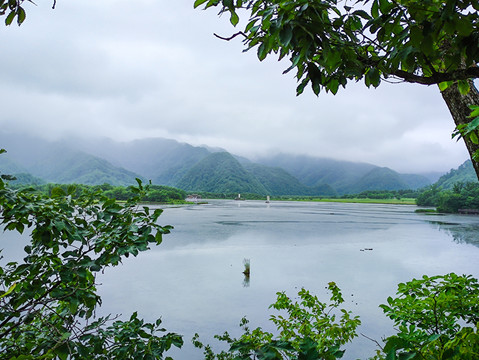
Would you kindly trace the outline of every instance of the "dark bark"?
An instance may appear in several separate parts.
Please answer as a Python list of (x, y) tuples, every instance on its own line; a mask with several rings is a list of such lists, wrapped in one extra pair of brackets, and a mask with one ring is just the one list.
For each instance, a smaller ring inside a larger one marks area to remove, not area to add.
[(429, 76), (419, 75), (404, 71), (400, 70), (395, 70), (390, 74), (400, 78), (410, 83), (417, 83), (425, 85), (429, 85), (438, 84), (442, 82), (455, 81), (460, 80), (464, 80), (474, 78), (479, 78), (479, 67), (475, 65), (470, 67), (449, 72), (436, 72)]
[[(452, 85), (442, 92), (442, 96), (448, 107), (456, 125), (465, 124), (469, 123), (472, 119), (468, 118), (471, 113), (470, 105), (479, 105), (479, 93), (477, 89), (474, 85), (473, 81), (469, 81), (470, 83), (471, 89), (468, 94), (464, 95), (460, 93), (457, 85)], [(473, 164), (476, 174), (479, 180), (479, 162), (474, 160), (472, 157), (475, 152), (479, 150), (479, 146), (468, 139), (464, 139), (467, 148)]]

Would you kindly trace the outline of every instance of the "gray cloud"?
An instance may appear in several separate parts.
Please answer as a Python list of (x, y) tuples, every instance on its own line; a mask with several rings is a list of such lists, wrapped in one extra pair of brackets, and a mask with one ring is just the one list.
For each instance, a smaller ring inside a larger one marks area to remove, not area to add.
[(212, 32), (228, 35), (234, 31), (226, 17), (218, 18), (214, 11), (193, 10), (193, 1), (139, 0), (134, 2), (123, 0), (103, 0), (92, 2), (60, 1), (55, 10), (51, 10), (48, 1), (27, 8), (27, 20), (22, 26), (3, 28), (3, 54), (0, 60), (0, 95), (3, 101), (0, 125), (6, 128), (17, 128), (52, 138), (70, 134), (85, 136), (106, 136), (121, 140), (155, 136), (169, 137), (199, 145), (220, 146), (239, 155), (253, 156), (273, 151), (291, 152), (368, 162), (402, 171), (447, 170), (458, 165), (468, 157), (464, 145), (450, 139), (453, 123), (436, 87), (383, 84), (375, 90), (365, 88), (362, 84), (350, 84), (337, 95), (323, 94), (318, 98), (309, 91), (299, 97), (294, 96), (296, 85), (293, 74), (281, 75), (287, 64), (269, 58), (261, 63), (256, 59), (254, 51), (243, 54), (241, 40), (227, 42), (216, 39)]

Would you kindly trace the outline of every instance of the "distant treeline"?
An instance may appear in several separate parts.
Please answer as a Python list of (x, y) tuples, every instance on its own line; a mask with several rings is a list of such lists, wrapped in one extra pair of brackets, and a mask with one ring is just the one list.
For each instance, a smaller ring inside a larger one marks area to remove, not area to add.
[(234, 199), (238, 198), (238, 195), (240, 195), (240, 199), (243, 200), (265, 200), (266, 196), (265, 195), (250, 193), (240, 193), (242, 194), (228, 192), (230, 193), (226, 193), (206, 192), (203, 191), (199, 192), (189, 192), (187, 193), (191, 195), (194, 194), (199, 195), (201, 198), (206, 199)]
[[(422, 192), (418, 190), (370, 190), (355, 194), (348, 194), (340, 197), (336, 196), (316, 196), (294, 195), (272, 195), (270, 200), (307, 200), (330, 199), (405, 199), (403, 198), (415, 199)], [(238, 197), (238, 193), (225, 193), (203, 192), (197, 192), (195, 193), (206, 199), (234, 199)], [(241, 199), (248, 200), (262, 200), (267, 199), (265, 195), (246, 193), (241, 193)]]
[(465, 183), (459, 182), (454, 184), (453, 188), (450, 190), (442, 190), (442, 188), (436, 185), (432, 185), (425, 190), (417, 197), (416, 202), (418, 206), (427, 206), (436, 207), (438, 212), (453, 213), (457, 213), (459, 209), (479, 209), (479, 183), (475, 182), (469, 182)]
[(406, 198), (413, 199), (417, 198), (421, 192), (420, 190), (412, 190), (408, 189), (406, 190), (372, 190), (364, 191), (360, 193), (356, 194), (350, 194), (344, 195), (340, 198), (347, 199), (364, 199), (402, 199)]
[[(416, 199), (417, 206), (425, 206), (436, 207), (438, 212), (457, 213), (459, 209), (479, 209), (479, 183), (467, 182), (468, 183), (457, 182), (451, 190), (445, 190), (436, 184), (420, 190), (370, 190), (355, 194), (349, 194), (338, 197), (326, 197), (332, 199), (412, 199)], [(28, 187), (48, 195), (52, 195), (52, 189), (61, 188), (67, 193), (72, 193), (72, 186), (74, 189), (73, 194), (77, 196), (85, 192), (98, 192), (112, 199), (123, 201), (136, 195), (130, 186), (115, 186), (108, 184), (99, 185), (69, 184), (51, 184), (21, 185), (11, 185), (15, 188), (21, 188)], [(164, 203), (183, 202), (189, 194), (194, 194), (177, 188), (159, 185), (148, 185), (148, 190), (142, 201)], [(237, 199), (239, 193), (194, 192), (204, 199)], [(284, 196), (271, 196), (271, 200), (314, 200), (326, 198), (315, 196)], [(240, 200), (265, 200), (266, 196), (261, 194), (247, 193), (241, 193)]]
[[(114, 186), (109, 184), (97, 185), (71, 184), (51, 184), (31, 185), (27, 186), (23, 185), (14, 185), (11, 187), (22, 188), (28, 187), (45, 194), (50, 195), (52, 194), (52, 190), (56, 188), (61, 188), (67, 193), (72, 193), (71, 189), (75, 188), (73, 194), (77, 196), (86, 192), (99, 192), (109, 198), (122, 201), (131, 198), (136, 195), (130, 186)], [(149, 185), (148, 190), (143, 198), (143, 201), (151, 202), (166, 203), (184, 201), (187, 195), (185, 191), (173, 187), (156, 185)]]

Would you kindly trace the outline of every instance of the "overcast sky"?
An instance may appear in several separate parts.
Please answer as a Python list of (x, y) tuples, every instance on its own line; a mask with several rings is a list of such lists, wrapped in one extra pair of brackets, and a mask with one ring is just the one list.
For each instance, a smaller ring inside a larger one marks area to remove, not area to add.
[(1, 27), (0, 88), (1, 105), (0, 124), (4, 129), (26, 131), (53, 139), (72, 134), (83, 136), (104, 136), (123, 141), (147, 137), (165, 137), (197, 145), (217, 146), (239, 155), (251, 157), (277, 151), (367, 162), (405, 172), (446, 171), (461, 164), (468, 157), (464, 144), (450, 139), (454, 124), (437, 88), (403, 84), (397, 85), (383, 84), (377, 89), (368, 89), (361, 83), (349, 85), (335, 96), (323, 93), (318, 98), (308, 89), (298, 98), (295, 94), (296, 84), (293, 73), (281, 75), (288, 63), (271, 58), (259, 63), (253, 51), (243, 53), (241, 40), (226, 42), (213, 37), (214, 32), (227, 36), (234, 32), (226, 16), (218, 18), (215, 10), (193, 10), (193, 0), (58, 0), (55, 11), (51, 9), (52, 1), (38, 0), (36, 6), (25, 3), (28, 17), (22, 26)]

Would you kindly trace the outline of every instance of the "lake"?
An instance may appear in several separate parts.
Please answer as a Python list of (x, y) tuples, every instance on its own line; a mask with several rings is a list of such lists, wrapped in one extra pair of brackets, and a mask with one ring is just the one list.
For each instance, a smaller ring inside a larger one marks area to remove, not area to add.
[[(361, 317), (362, 323), (359, 332), (378, 341), (394, 332), (391, 323), (377, 306), (386, 302), (387, 297), (395, 294), (397, 284), (425, 274), (432, 275), (454, 272), (479, 277), (479, 217), (463, 215), (430, 215), (414, 213), (416, 206), (309, 202), (283, 202), (208, 200), (208, 205), (166, 206), (159, 222), (175, 226), (170, 235), (165, 235), (163, 244), (126, 261), (119, 267), (108, 269), (98, 279), (103, 305), (98, 314), (122, 314), (126, 317), (135, 311), (148, 322), (162, 316), (164, 326), (170, 331), (183, 334), (185, 342), (183, 350), (170, 352), (174, 359), (183, 360), (202, 359), (202, 353), (191, 346), (191, 338), (196, 331), (200, 334), (200, 339), (220, 350), (221, 345), (213, 339), (213, 334), (221, 334), (226, 330), (236, 337), (241, 333), (238, 325), (243, 315), (248, 317), (251, 328), (261, 327), (272, 332), (273, 328), (268, 319), (274, 312), (267, 307), (276, 300), (276, 292), (284, 291), (293, 298), (303, 286), (324, 301), (329, 299), (325, 288), (330, 281), (336, 282), (341, 289), (346, 300), (344, 307)], [(347, 348), (344, 359), (366, 358), (373, 355), (376, 344), (360, 335)], [(242, 275), (244, 258), (251, 260), (251, 274), (249, 283)], [(9, 232), (1, 235), (0, 249), (17, 235)]]
[[(201, 352), (191, 347), (191, 338), (196, 331), (204, 342), (218, 344), (211, 337), (227, 330), (234, 335), (240, 335), (239, 322), (244, 315), (249, 319), (251, 328), (260, 326), (267, 330), (274, 330), (268, 319), (273, 312), (267, 307), (276, 300), (276, 292), (283, 291), (293, 297), (303, 286), (325, 301), (329, 299), (325, 287), (331, 281), (337, 282), (346, 300), (345, 307), (362, 318), (361, 333), (378, 340), (393, 333), (392, 324), (377, 306), (396, 292), (397, 284), (425, 274), (432, 275), (454, 272), (479, 276), (479, 217), (458, 215), (428, 215), (415, 213), (416, 206), (309, 202), (225, 201), (209, 199), (208, 204), (176, 207), (166, 207), (160, 219), (161, 225), (169, 224), (175, 227), (171, 234), (165, 235), (163, 244), (133, 259), (129, 259), (120, 267), (108, 271), (99, 279), (104, 302), (103, 311), (128, 315), (137, 309), (142, 317), (152, 320), (162, 316), (166, 329), (186, 335), (184, 349), (173, 353), (175, 359), (202, 359)], [(360, 335), (347, 349), (344, 359), (366, 358), (373, 355), (375, 344)], [(251, 260), (251, 274), (249, 283), (245, 282), (243, 262), (245, 258)]]

